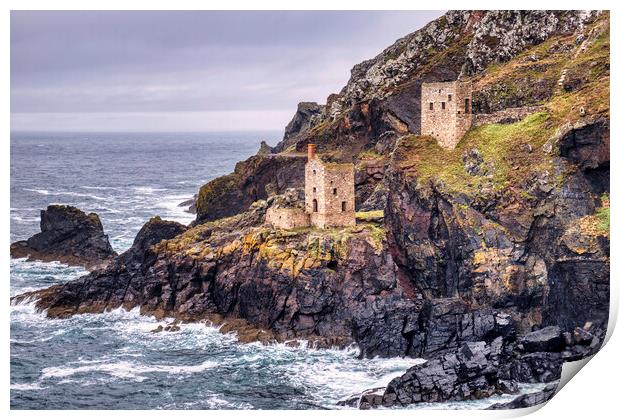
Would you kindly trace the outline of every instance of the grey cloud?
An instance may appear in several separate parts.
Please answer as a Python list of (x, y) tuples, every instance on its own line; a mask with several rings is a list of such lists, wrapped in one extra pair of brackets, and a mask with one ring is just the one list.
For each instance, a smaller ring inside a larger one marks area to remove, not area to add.
[(225, 12), (203, 11), (186, 12), (108, 11), (71, 12), (51, 11), (47, 12), (13, 11), (11, 15), (11, 112), (19, 113), (181, 112), (287, 110), (292, 114), (297, 102), (304, 100), (324, 101), (329, 93), (338, 91), (347, 81), (350, 68), (358, 62), (373, 56), (400, 37), (417, 29), (442, 13), (403, 11), (377, 12)]

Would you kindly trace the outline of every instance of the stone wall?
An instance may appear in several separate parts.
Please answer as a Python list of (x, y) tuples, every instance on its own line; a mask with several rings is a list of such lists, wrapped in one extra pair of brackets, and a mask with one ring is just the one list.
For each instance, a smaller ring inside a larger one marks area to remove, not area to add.
[(486, 124), (510, 124), (521, 120), (531, 114), (542, 111), (545, 108), (541, 106), (529, 106), (525, 107), (508, 108), (489, 114), (474, 114), (472, 123), (474, 126), (478, 126)]
[(421, 90), (421, 134), (435, 137), (441, 147), (453, 149), (470, 127), (472, 122), (471, 104), (472, 92), (472, 85), (468, 82), (451, 82), (423, 83)]
[(306, 211), (310, 216), (310, 221), (312, 225), (320, 228), (340, 226), (350, 226), (355, 225), (355, 202), (354, 179), (354, 168), (352, 164), (343, 164), (325, 163), (318, 159), (310, 159), (306, 165), (305, 174), (305, 191)]
[(267, 210), (265, 217), (265, 223), (277, 228), (287, 229), (291, 229), (310, 226), (310, 219), (308, 214), (301, 208), (276, 208), (272, 207)]

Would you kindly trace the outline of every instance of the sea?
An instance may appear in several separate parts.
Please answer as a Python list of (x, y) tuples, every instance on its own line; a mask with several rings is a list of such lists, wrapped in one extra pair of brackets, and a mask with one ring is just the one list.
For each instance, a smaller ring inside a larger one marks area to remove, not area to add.
[[(399, 358), (359, 359), (359, 349), (353, 346), (345, 349), (316, 349), (303, 342), (298, 348), (279, 344), (240, 343), (234, 333), (223, 334), (215, 327), (202, 323), (182, 324), (180, 331), (152, 333), (162, 322), (133, 310), (116, 309), (100, 314), (79, 315), (68, 319), (48, 319), (44, 313), (35, 311), (34, 301), (10, 306), (10, 405), (12, 409), (343, 409), (335, 403), (349, 395), (371, 388), (382, 386), (423, 359)], [(10, 242), (25, 239), (39, 231), (40, 211), (51, 204), (68, 204), (99, 215), (113, 248), (120, 253), (128, 249), (141, 226), (153, 216), (188, 224), (195, 218), (180, 203), (191, 198), (205, 182), (232, 171), (235, 163), (255, 154), (262, 139), (274, 145), (282, 134), (277, 132), (230, 133), (11, 133), (10, 170)], [(48, 263), (10, 259), (10, 296), (67, 282), (88, 273), (85, 269), (54, 262)], [(500, 396), (473, 402), (427, 404), (410, 408), (454, 409), (484, 408), (494, 403), (508, 401), (515, 396)], [(542, 389), (542, 385), (523, 385), (524, 393)]]

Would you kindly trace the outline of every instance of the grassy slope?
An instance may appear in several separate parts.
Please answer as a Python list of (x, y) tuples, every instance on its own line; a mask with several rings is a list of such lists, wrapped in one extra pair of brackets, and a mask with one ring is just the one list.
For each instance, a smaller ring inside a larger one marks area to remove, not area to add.
[[(528, 193), (524, 186), (525, 181), (547, 171), (556, 183), (562, 183), (562, 173), (554, 173), (553, 157), (557, 154), (557, 150), (546, 153), (543, 147), (562, 126), (576, 122), (581, 119), (580, 108), (584, 107), (588, 115), (597, 115), (609, 117), (609, 35), (608, 16), (604, 16), (591, 26), (598, 27), (598, 34), (587, 49), (575, 57), (575, 50), (554, 53), (558, 44), (574, 43), (574, 39), (565, 37), (554, 37), (502, 65), (495, 65), (475, 82), (480, 87), (499, 83), (505, 86), (517, 77), (541, 78), (550, 77), (558, 79), (563, 69), (568, 69), (568, 74), (582, 79), (582, 83), (578, 90), (567, 92), (558, 86), (549, 101), (543, 103), (544, 110), (513, 124), (491, 124), (473, 128), (467, 133), (454, 150), (443, 150), (431, 137), (411, 136), (400, 141), (407, 149), (409, 158), (402, 163), (415, 173), (420, 183), (432, 182), (441, 184), (445, 191), (452, 193), (462, 193), (474, 195), (484, 188), (491, 188), (497, 192), (503, 192), (510, 188), (527, 199)], [(476, 148), (493, 175), (471, 175), (466, 171), (463, 156), (464, 152)], [(540, 59), (535, 66), (529, 65), (526, 58), (535, 53)]]

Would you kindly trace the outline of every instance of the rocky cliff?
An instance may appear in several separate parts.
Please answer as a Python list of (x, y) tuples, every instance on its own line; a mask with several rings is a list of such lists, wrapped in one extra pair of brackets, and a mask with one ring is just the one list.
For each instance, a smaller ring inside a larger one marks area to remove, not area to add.
[[(67, 284), (29, 294), (49, 316), (66, 316), (118, 307), (140, 307), (143, 313), (234, 325), (248, 339), (291, 341), (306, 339), (323, 346), (359, 345), (363, 355), (428, 357), (430, 366), (416, 368), (391, 386), (387, 394), (372, 394), (379, 405), (405, 404), (436, 399), (473, 398), (515, 390), (511, 381), (549, 381), (556, 377), (558, 364), (597, 351), (605, 332), (609, 302), (609, 14), (593, 12), (500, 12), (452, 12), (398, 41), (375, 58), (354, 67), (349, 83), (339, 94), (330, 96), (324, 108), (314, 104), (301, 105), (281, 144), (238, 164), (234, 172), (202, 186), (197, 201), (197, 219), (189, 229), (159, 221), (148, 222), (144, 229), (153, 240), (140, 241), (104, 269)], [(294, 195), (280, 196), (289, 188), (301, 188), (305, 159), (299, 154), (308, 142), (317, 143), (325, 159), (355, 162), (356, 204), (359, 210), (384, 210), (384, 217), (362, 219), (352, 228), (277, 230), (263, 226), (265, 210)], [(481, 124), (471, 128), (454, 150), (442, 150), (432, 138), (419, 136), (419, 90), (421, 82), (459, 79), (473, 81), (475, 111), (487, 115)], [(562, 337), (563, 349), (527, 350), (527, 333), (547, 327)], [(445, 389), (420, 388), (419, 378), (442, 374), (453, 384)], [(593, 330), (599, 338), (581, 344), (578, 338)], [(500, 372), (499, 365), (516, 366), (512, 372)]]

